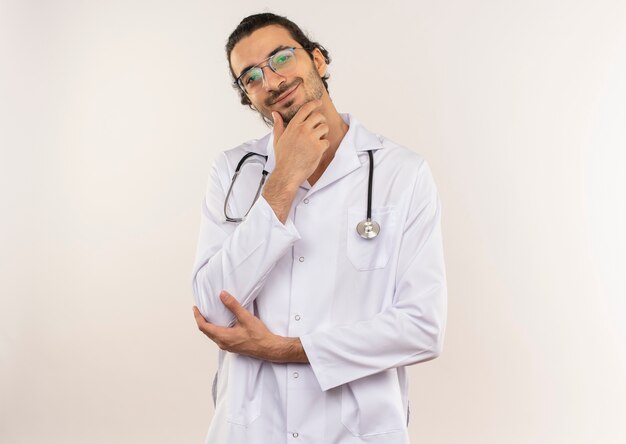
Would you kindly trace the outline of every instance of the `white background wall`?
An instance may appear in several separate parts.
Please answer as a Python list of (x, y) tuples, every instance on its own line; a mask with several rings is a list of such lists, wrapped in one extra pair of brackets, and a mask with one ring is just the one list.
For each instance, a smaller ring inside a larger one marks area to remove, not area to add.
[(437, 360), (411, 368), (412, 438), (415, 443), (626, 443), (626, 257), (626, 198), (626, 2), (619, 0), (536, 0), (293, 2), (234, 2), (216, 7), (210, 2), (153, 0), (73, 1), (0, 0), (0, 440), (1, 444), (202, 443), (212, 414), (210, 386), (218, 349), (197, 331), (192, 315), (190, 278), (204, 190), (210, 162), (219, 151), (267, 133), (259, 118), (241, 105), (230, 86), (223, 46), (228, 35), (245, 15), (268, 10), (289, 16), (331, 51), (330, 93), (340, 111), (354, 113), (367, 127), (422, 153), (434, 171), (444, 207), (444, 238), (449, 284), (449, 317), (444, 354)]

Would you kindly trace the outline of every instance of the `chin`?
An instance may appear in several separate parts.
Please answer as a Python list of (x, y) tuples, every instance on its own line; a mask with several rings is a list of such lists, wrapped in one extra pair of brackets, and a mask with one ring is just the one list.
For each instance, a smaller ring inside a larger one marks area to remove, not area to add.
[(298, 111), (302, 106), (303, 105), (295, 105), (290, 107), (283, 113), (281, 113), (284, 122), (287, 123), (291, 121)]
[(293, 104), (289, 104), (287, 107), (286, 111), (282, 112), (281, 111), (281, 115), (285, 121), (291, 120), (295, 115), (302, 107), (303, 106), (310, 101), (312, 101), (312, 99), (310, 100), (304, 100), (300, 103), (294, 102)]

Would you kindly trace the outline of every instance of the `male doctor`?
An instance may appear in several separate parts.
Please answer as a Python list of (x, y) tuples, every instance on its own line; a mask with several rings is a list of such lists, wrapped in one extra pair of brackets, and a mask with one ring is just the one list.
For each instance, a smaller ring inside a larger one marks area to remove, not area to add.
[[(364, 128), (351, 114), (338, 114), (328, 94), (327, 78), (328, 52), (285, 17), (265, 13), (246, 17), (230, 36), (226, 48), (232, 76), (243, 102), (258, 112), (274, 131), (224, 152), (213, 164), (202, 209), (200, 233), (193, 273), (194, 312), (197, 325), (219, 348), (219, 365), (213, 387), (215, 411), (206, 440), (206, 444), (351, 443), (408, 443), (409, 404), (406, 366), (436, 358), (441, 351), (446, 315), (446, 284), (440, 224), (441, 206), (431, 171), (422, 156)], [(366, 65), (383, 56), (373, 54)]]

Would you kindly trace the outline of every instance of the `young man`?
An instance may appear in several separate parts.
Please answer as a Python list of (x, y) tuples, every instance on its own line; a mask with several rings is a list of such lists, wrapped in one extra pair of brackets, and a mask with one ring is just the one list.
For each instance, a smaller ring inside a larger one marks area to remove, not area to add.
[(417, 154), (365, 129), (351, 114), (338, 114), (329, 96), (327, 82), (328, 53), (319, 43), (311, 42), (293, 22), (272, 14), (259, 14), (245, 18), (229, 38), (226, 49), (234, 81), (243, 100), (274, 128), (268, 135), (224, 152), (211, 168), (193, 274), (194, 312), (200, 330), (219, 346), (219, 365), (213, 391), (216, 410), (205, 443), (243, 444), (308, 443), (408, 443), (408, 385), (405, 366), (436, 358), (441, 351), (446, 313), (446, 285), (440, 225), (440, 203), (431, 173), (425, 161)]

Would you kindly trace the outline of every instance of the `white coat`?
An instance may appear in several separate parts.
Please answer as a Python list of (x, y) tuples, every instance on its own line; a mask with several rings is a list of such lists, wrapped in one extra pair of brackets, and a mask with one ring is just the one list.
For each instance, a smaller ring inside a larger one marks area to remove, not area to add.
[[(446, 283), (440, 223), (441, 206), (429, 167), (421, 156), (365, 129), (352, 115), (340, 115), (350, 127), (326, 171), (312, 187), (305, 181), (300, 187), (284, 226), (261, 195), (242, 223), (225, 222), (223, 206), (235, 167), (245, 153), (254, 152), (269, 156), (265, 168), (271, 174), (275, 164), (272, 133), (224, 152), (213, 164), (202, 209), (200, 234), (193, 274), (193, 291), (196, 304), (209, 323), (230, 326), (235, 319), (218, 298), (222, 288), (228, 291), (278, 335), (300, 338), (310, 364), (276, 364), (220, 350), (216, 387), (216, 408), (206, 440), (206, 444), (359, 443), (408, 443), (408, 385), (405, 366), (436, 358), (441, 351), (446, 315)], [(239, 217), (246, 212), (259, 184), (261, 168), (246, 166), (239, 177), (229, 203), (230, 215)], [(366, 217), (369, 163), (367, 150), (374, 150), (372, 218), (380, 224), (380, 235), (368, 241), (358, 236), (355, 225)]]

